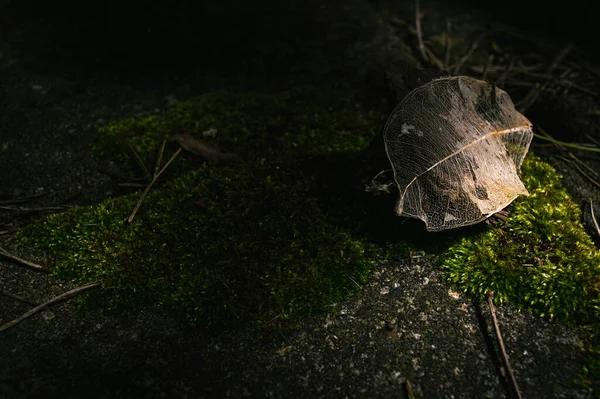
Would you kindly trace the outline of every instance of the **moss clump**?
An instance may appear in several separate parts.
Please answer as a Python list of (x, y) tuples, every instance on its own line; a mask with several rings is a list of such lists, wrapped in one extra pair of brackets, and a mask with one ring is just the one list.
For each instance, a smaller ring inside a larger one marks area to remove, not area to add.
[(97, 156), (116, 160), (134, 173), (138, 169), (127, 147), (132, 146), (146, 165), (151, 166), (163, 137), (182, 132), (198, 136), (207, 129), (218, 129), (212, 144), (235, 152), (247, 162), (243, 165), (209, 166), (191, 154), (185, 154), (172, 165), (166, 174), (169, 181), (152, 189), (132, 225), (124, 223), (140, 196), (138, 192), (107, 200), (97, 206), (76, 208), (64, 213), (50, 216), (23, 229), (15, 239), (46, 251), (52, 261), (55, 275), (82, 283), (103, 280), (103, 289), (98, 298), (100, 303), (118, 311), (135, 311), (148, 306), (169, 310), (186, 318), (194, 325), (208, 327), (228, 327), (253, 323), (261, 324), (321, 309), (325, 304), (337, 301), (355, 289), (353, 281), (364, 282), (373, 266), (363, 241), (348, 229), (333, 225), (319, 203), (319, 186), (306, 168), (316, 156), (359, 151), (368, 144), (374, 126), (380, 123), (381, 115), (361, 113), (347, 94), (336, 92), (321, 93), (308, 88), (277, 95), (242, 95), (222, 93), (210, 94), (182, 103), (162, 116), (120, 121), (100, 130), (94, 151)]
[(582, 326), (590, 361), (585, 368), (584, 384), (593, 390), (600, 378), (600, 364), (597, 357), (600, 352), (600, 258), (600, 252), (586, 233), (580, 221), (581, 212), (560, 183), (560, 176), (547, 164), (530, 154), (523, 164), (523, 181), (531, 195), (517, 199), (510, 210), (508, 219), (497, 226), (477, 235), (463, 238), (449, 247), (441, 259), (441, 267), (446, 278), (466, 292), (482, 295), (489, 291), (494, 291), (494, 299), (500, 302), (508, 302), (520, 308), (527, 308), (539, 315), (576, 323)]
[(519, 307), (528, 307), (541, 316), (584, 321), (598, 316), (597, 307), (600, 303), (600, 254), (580, 223), (581, 212), (562, 186), (558, 175), (551, 167), (530, 154), (523, 164), (523, 181), (531, 194), (527, 197), (522, 197), (513, 202), (507, 221), (476, 236), (462, 238), (458, 243), (451, 245), (441, 261), (442, 269), (447, 279), (467, 292), (482, 294), (492, 290), (498, 302), (508, 301)]

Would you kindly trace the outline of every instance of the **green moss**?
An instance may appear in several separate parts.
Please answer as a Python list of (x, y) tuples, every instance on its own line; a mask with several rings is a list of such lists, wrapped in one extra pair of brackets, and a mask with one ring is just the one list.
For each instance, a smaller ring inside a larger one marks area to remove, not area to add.
[(600, 253), (580, 223), (581, 212), (562, 186), (558, 175), (551, 167), (530, 154), (523, 164), (523, 180), (530, 193), (528, 197), (518, 198), (511, 207), (507, 221), (478, 235), (463, 238), (457, 243), (449, 247), (441, 263), (446, 278), (467, 292), (482, 294), (492, 290), (498, 302), (510, 302), (519, 307), (528, 307), (541, 316), (555, 317), (565, 320), (570, 319), (584, 321), (598, 316), (597, 307), (600, 303)]
[[(242, 165), (211, 167), (190, 153), (181, 155), (154, 186), (131, 225), (124, 223), (141, 194), (136, 191), (91, 207), (78, 208), (42, 219), (20, 231), (15, 240), (47, 252), (56, 276), (83, 283), (102, 279), (104, 288), (81, 298), (86, 304), (96, 303), (118, 311), (137, 311), (148, 306), (168, 310), (201, 327), (264, 326), (323, 309), (325, 305), (341, 300), (355, 289), (354, 281), (365, 283), (374, 265), (367, 240), (387, 244), (388, 256), (402, 259), (421, 251), (441, 253), (440, 263), (445, 277), (464, 291), (481, 295), (494, 290), (494, 298), (541, 315), (581, 323), (588, 331), (586, 343), (592, 356), (600, 349), (598, 330), (600, 302), (600, 255), (580, 223), (581, 212), (563, 189), (556, 171), (530, 154), (523, 164), (523, 180), (532, 195), (517, 199), (511, 206), (508, 220), (486, 230), (482, 226), (435, 234), (416, 234), (416, 222), (403, 224), (393, 216), (393, 198), (361, 196), (357, 181), (355, 160), (385, 119), (383, 115), (362, 111), (345, 92), (320, 92), (305, 88), (276, 95), (213, 93), (185, 102), (159, 116), (118, 121), (100, 130), (93, 152), (98, 157), (115, 161), (134, 177), (142, 174), (132, 154), (131, 147), (151, 171), (163, 138), (169, 139), (165, 159), (176, 150), (177, 144), (170, 142), (172, 134), (189, 133), (225, 150), (234, 152), (246, 162)], [(590, 362), (585, 382), (597, 381), (598, 363)], [(201, 134), (210, 128), (218, 130), (214, 139)]]
[[(161, 116), (119, 121), (100, 130), (94, 150), (95, 156), (115, 160), (133, 174), (141, 175), (129, 147), (131, 146), (151, 171), (162, 139), (176, 133), (187, 132), (202, 138), (200, 133), (213, 127), (218, 132), (212, 144), (236, 153), (247, 162), (243, 165), (209, 167), (194, 155), (185, 153), (169, 167), (165, 183), (156, 185), (149, 193), (133, 223), (129, 225), (125, 221), (140, 196), (138, 192), (107, 200), (97, 206), (76, 208), (62, 214), (52, 215), (22, 230), (15, 239), (45, 251), (52, 260), (54, 275), (81, 283), (102, 280), (103, 288), (100, 295), (85, 297), (116, 311), (136, 311), (147, 306), (165, 309), (188, 319), (194, 325), (206, 327), (262, 324), (320, 310), (327, 304), (338, 301), (355, 289), (354, 281), (365, 282), (373, 266), (365, 241), (350, 230), (332, 223), (319, 201), (319, 188), (309, 166), (318, 157), (359, 151), (368, 144), (374, 127), (381, 122), (381, 115), (362, 113), (345, 93), (333, 92), (321, 93), (307, 88), (277, 95), (209, 94), (181, 104)], [(168, 145), (164, 158), (173, 153), (177, 145)]]
[(586, 366), (583, 382), (591, 389), (600, 381), (600, 364), (598, 360), (600, 341), (600, 253), (581, 225), (581, 212), (562, 186), (559, 175), (547, 164), (530, 154), (524, 161), (522, 174), (524, 183), (530, 192), (530, 196), (517, 199), (510, 208), (508, 220), (480, 234), (461, 239), (450, 247), (441, 258), (441, 267), (446, 278), (464, 291), (482, 296), (489, 291), (493, 291), (496, 302), (508, 302), (520, 308), (527, 308), (536, 314), (578, 324), (588, 331), (584, 336), (590, 361)]

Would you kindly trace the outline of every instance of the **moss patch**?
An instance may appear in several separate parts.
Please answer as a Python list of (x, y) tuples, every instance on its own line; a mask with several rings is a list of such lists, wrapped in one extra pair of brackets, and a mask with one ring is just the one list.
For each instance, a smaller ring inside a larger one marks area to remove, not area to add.
[[(124, 223), (141, 192), (130, 193), (92, 207), (77, 208), (41, 220), (20, 231), (15, 240), (45, 250), (52, 261), (55, 275), (82, 283), (103, 280), (103, 290), (81, 297), (119, 311), (136, 311), (146, 306), (167, 309), (201, 327), (262, 326), (322, 309), (325, 305), (344, 298), (367, 279), (374, 265), (367, 241), (385, 242), (391, 256), (404, 257), (417, 250), (439, 253), (445, 277), (464, 291), (476, 294), (494, 291), (496, 300), (532, 310), (536, 314), (581, 323), (588, 331), (589, 349), (597, 348), (600, 299), (600, 254), (580, 224), (580, 211), (561, 186), (559, 177), (551, 167), (530, 154), (523, 163), (523, 180), (532, 195), (515, 200), (507, 220), (487, 229), (483, 225), (431, 235), (415, 232), (424, 230), (419, 222), (401, 224), (392, 211), (394, 197), (373, 198), (361, 192), (355, 172), (361, 153), (386, 116), (361, 110), (345, 92), (319, 92), (307, 88), (274, 95), (213, 93), (183, 103), (160, 116), (119, 121), (100, 130), (94, 150), (95, 156), (116, 161), (133, 176), (141, 176), (140, 167), (132, 156), (131, 147), (151, 171), (162, 139), (187, 132), (227, 151), (233, 151), (246, 161), (243, 165), (211, 167), (189, 153), (177, 159), (151, 191), (132, 225)], [(202, 137), (209, 128), (218, 130), (214, 138)], [(590, 363), (590, 375), (597, 375), (598, 364)], [(178, 147), (169, 141), (166, 158)]]
[[(152, 189), (131, 226), (124, 223), (140, 195), (140, 191), (109, 200), (95, 206), (78, 208), (48, 217), (22, 230), (15, 239), (46, 251), (57, 275), (80, 283), (103, 280), (102, 293), (85, 297), (118, 311), (135, 311), (148, 306), (167, 309), (186, 318), (196, 326), (227, 327), (252, 323), (262, 324), (321, 309), (327, 304), (343, 298), (367, 278), (374, 264), (368, 254), (365, 240), (352, 233), (351, 229), (332, 224), (318, 197), (321, 189), (311, 166), (319, 158), (342, 154), (345, 159), (368, 145), (372, 135), (372, 127), (381, 124), (382, 115), (360, 111), (347, 94), (336, 92), (320, 93), (309, 88), (276, 95), (240, 95), (224, 93), (209, 94), (181, 104), (161, 116), (120, 121), (100, 130), (94, 150), (96, 156), (116, 160), (124, 169), (140, 176), (140, 169), (132, 155), (131, 147), (151, 171), (162, 138), (182, 131), (202, 138), (202, 132), (212, 128), (218, 131), (211, 144), (236, 153), (247, 162), (240, 166), (208, 166), (192, 154), (185, 154), (175, 161), (165, 174), (167, 182)], [(169, 144), (164, 158), (172, 154), (177, 145)]]
[(592, 360), (586, 369), (588, 373), (587, 382), (591, 385), (598, 383), (600, 375), (600, 363), (598, 359), (600, 344), (600, 252), (582, 227), (580, 210), (560, 183), (560, 177), (551, 167), (529, 153), (523, 164), (522, 178), (531, 196), (518, 198), (511, 206), (508, 219), (483, 233), (461, 239), (449, 247), (441, 259), (441, 267), (446, 278), (464, 291), (482, 296), (489, 291), (493, 291), (496, 302), (508, 302), (520, 308), (527, 308), (539, 315), (580, 324), (589, 332), (585, 334)]

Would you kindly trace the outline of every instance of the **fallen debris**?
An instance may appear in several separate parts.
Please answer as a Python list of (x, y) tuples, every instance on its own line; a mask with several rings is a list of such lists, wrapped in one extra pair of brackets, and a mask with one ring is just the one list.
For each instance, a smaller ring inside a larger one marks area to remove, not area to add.
[(223, 153), (218, 149), (207, 144), (193, 137), (191, 134), (186, 133), (184, 134), (179, 134), (172, 137), (178, 141), (183, 149), (201, 157), (208, 162), (217, 164), (220, 163), (242, 163), (242, 161), (235, 153)]
[(97, 286), (101, 285), (101, 282), (96, 282), (77, 287), (58, 296), (32, 309), (16, 319), (0, 327), (0, 332), (4, 331), (17, 324), (36, 313), (53, 304), (68, 298), (78, 293)]
[(162, 168), (163, 169), (158, 170), (162, 161), (162, 157), (164, 150), (166, 140), (163, 140), (159, 156), (152, 179), (146, 187), (134, 209), (126, 222), (131, 223), (135, 217), (136, 214), (147, 195), (149, 191), (153, 185), (160, 176), (166, 169), (175, 159), (181, 152), (181, 148), (176, 151), (175, 153)]
[(510, 365), (508, 357), (501, 334), (497, 320), (492, 298), (494, 293), (490, 291), (487, 294), (487, 299), (491, 314), (495, 332), (498, 343), (500, 347), (503, 361), (504, 365), (509, 377), (511, 385), (514, 391), (515, 396), (519, 399), (523, 398), (522, 397), (517, 382), (512, 369)]
[(29, 267), (38, 271), (49, 272), (49, 268), (45, 266), (39, 265), (29, 261), (25, 260), (10, 253), (4, 249), (0, 247), (0, 255), (5, 257), (16, 262)]

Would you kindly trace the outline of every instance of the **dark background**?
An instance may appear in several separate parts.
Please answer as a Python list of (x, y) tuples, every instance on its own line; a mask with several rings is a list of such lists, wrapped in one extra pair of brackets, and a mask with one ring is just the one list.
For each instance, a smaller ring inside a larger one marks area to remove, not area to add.
[[(92, 73), (96, 75), (110, 75), (114, 78), (135, 79), (148, 72), (176, 71), (181, 73), (200, 68), (223, 75), (239, 73), (240, 69), (281, 70), (304, 62), (311, 55), (304, 44), (309, 41), (328, 41), (319, 22), (322, 7), (345, 3), (341, 1), (241, 1), (237, 0), (207, 1), (138, 1), (44, 2), (14, 0), (2, 3), (1, 16), (1, 33), (4, 37), (22, 34), (19, 40), (24, 47), (31, 49), (30, 53), (40, 53), (44, 60), (31, 60), (37, 69), (58, 67), (76, 73)], [(514, 26), (548, 41), (566, 42), (571, 41), (597, 55), (595, 14), (588, 2), (568, 3), (556, 2), (494, 1), (490, 2), (464, 0), (449, 2), (440, 2), (438, 7), (460, 12), (477, 13), (490, 24), (497, 23)], [(256, 43), (268, 43), (264, 50), (273, 53), (270, 62), (259, 66), (251, 64), (257, 50)], [(370, 0), (374, 8), (383, 7), (389, 2), (381, 0)], [(307, 25), (314, 25), (312, 37), (306, 37)], [(432, 7), (433, 2), (423, 2), (422, 8)]]

